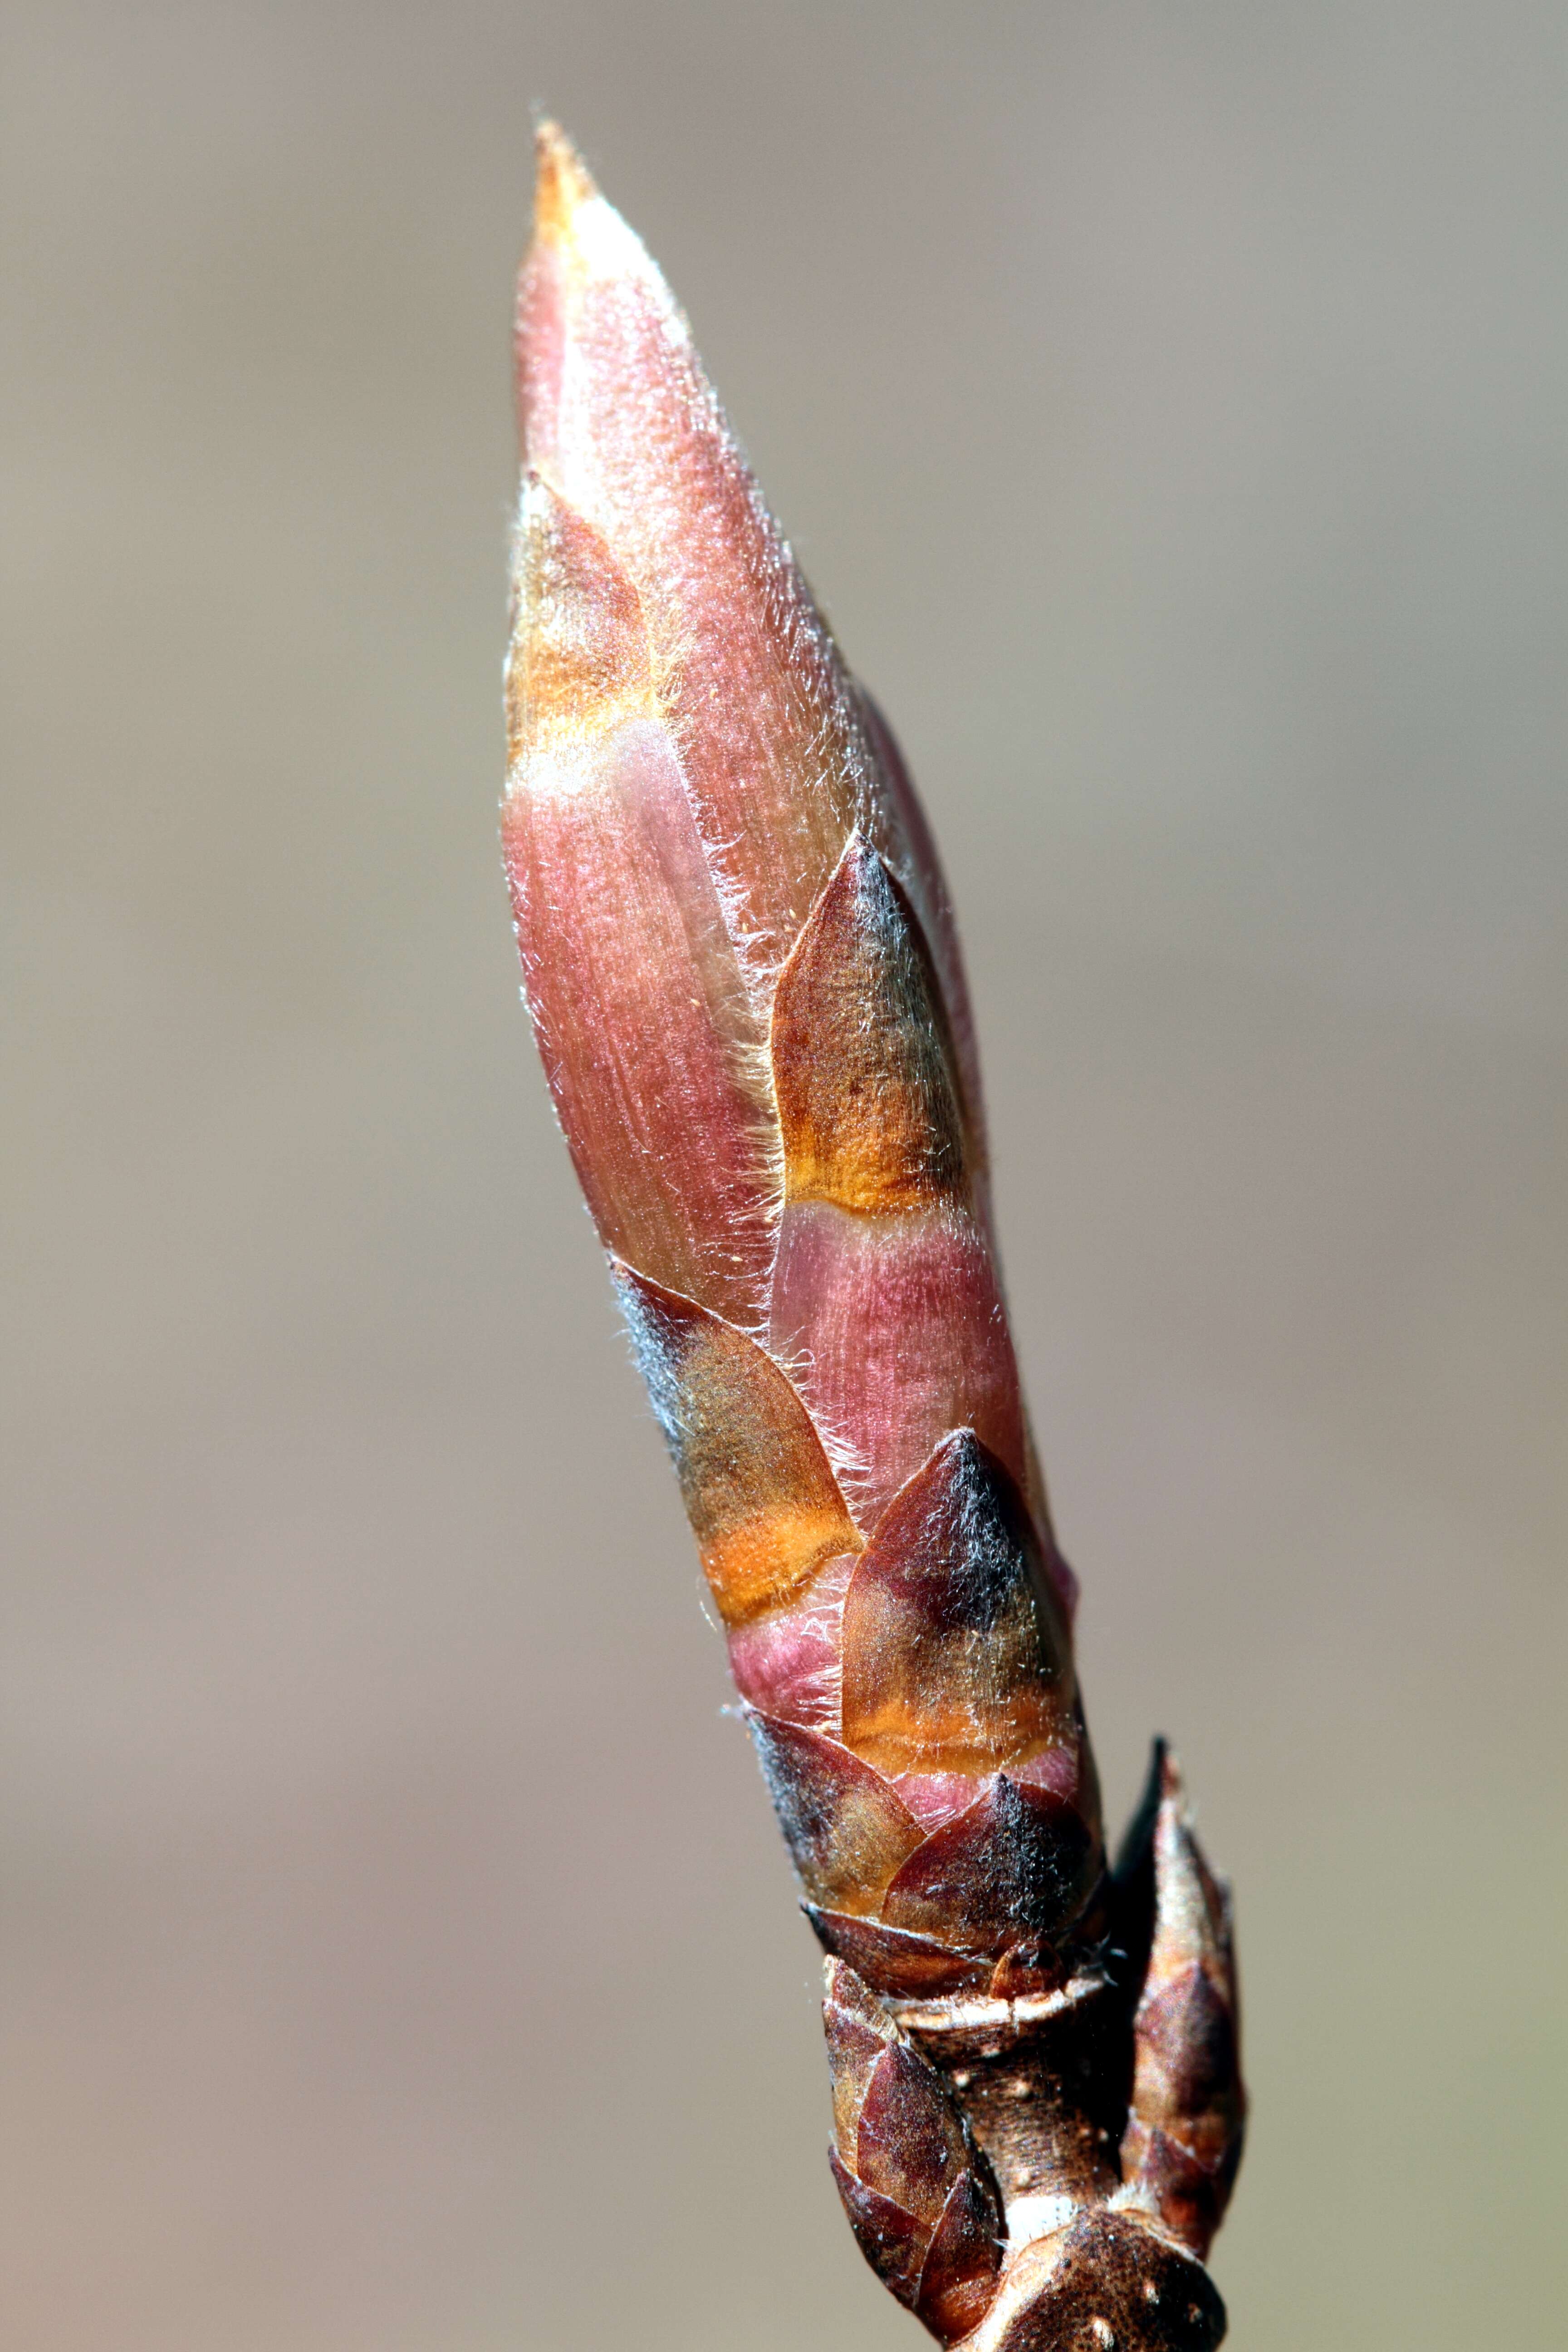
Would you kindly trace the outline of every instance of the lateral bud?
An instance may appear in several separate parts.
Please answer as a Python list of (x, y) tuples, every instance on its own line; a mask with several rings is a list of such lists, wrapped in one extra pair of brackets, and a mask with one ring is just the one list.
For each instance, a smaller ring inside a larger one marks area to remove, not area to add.
[(1155, 1742), (1147, 1790), (1118, 1871), (1125, 1940), (1142, 1973), (1133, 2019), (1133, 2069), (1131, 2110), (1121, 2152), (1125, 2197), (1202, 2259), (1226, 2210), (1240, 2160), (1247, 2104), (1239, 2065), (1239, 2009), (1229, 1891), (1210, 1871), (1191, 1825), (1179, 1765), (1163, 1740)]
[(849, 2221), (867, 2260), (891, 2292), (944, 2344), (953, 2343), (977, 2326), (994, 2296), (1005, 2231), (991, 2172), (940, 2077), (855, 1972), (840, 1960), (827, 1961), (824, 2019), (833, 2084), (835, 2142), (829, 2159)]

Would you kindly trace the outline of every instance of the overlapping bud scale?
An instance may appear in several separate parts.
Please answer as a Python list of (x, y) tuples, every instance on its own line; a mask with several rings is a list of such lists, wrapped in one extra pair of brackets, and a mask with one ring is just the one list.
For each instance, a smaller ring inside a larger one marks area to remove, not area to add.
[[(1072, 1578), (1057, 1550), (1026, 1421), (992, 1235), (973, 1032), (948, 900), (922, 815), (883, 720), (850, 678), (731, 437), (664, 281), (557, 133), (542, 133), (536, 236), (520, 286), (519, 380), (525, 468), (516, 545), (503, 841), (530, 1008), (561, 1123), (615, 1274), (639, 1362), (676, 1467), (744, 1706), (817, 1931), (834, 1960), (826, 2020), (836, 2074), (837, 2172), (858, 2231), (884, 2277), (945, 2341), (977, 2327), (995, 2291), (1005, 2227), (995, 2183), (939, 2069), (894, 2021), (899, 2003), (1058, 1997), (1104, 1929), (1106, 1898), (1098, 1795), (1071, 1659)], [(1167, 2145), (1206, 2165), (1213, 2150), (1173, 2058), (1215, 1972), (1208, 1947), (1165, 1965), (1138, 2011), (1138, 2098), (1127, 2157), (1150, 2216), (1167, 2228)]]

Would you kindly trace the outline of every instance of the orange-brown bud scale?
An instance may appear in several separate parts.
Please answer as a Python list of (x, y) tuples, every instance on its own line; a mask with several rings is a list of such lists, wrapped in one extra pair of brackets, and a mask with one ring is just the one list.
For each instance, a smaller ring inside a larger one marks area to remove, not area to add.
[(947, 1024), (929, 952), (900, 892), (879, 854), (857, 834), (850, 841), (779, 974), (773, 995), (771, 1041), (774, 1087), (786, 1171), (785, 1206), (816, 1199), (861, 1214), (887, 1216), (919, 1212), (965, 1192), (964, 1134)]
[(740, 1627), (796, 1598), (826, 1562), (862, 1546), (818, 1434), (792, 1383), (759, 1344), (736, 1328), (624, 1265), (616, 1266), (617, 1282), (637, 1358), (674, 1461), (712, 1596), (726, 1627)]
[(905, 1774), (975, 1775), (1023, 1765), (1050, 1746), (1076, 1746), (1079, 1728), (1074, 1706), (1068, 1636), (1059, 1606), (1045, 1581), (1037, 1536), (1016, 1484), (968, 1428), (949, 1434), (889, 1506), (850, 1580), (844, 1607), (842, 1717), (845, 1740), (894, 1781)]
[(524, 461), (507, 688), (510, 768), (501, 824), (528, 1000), (554, 1100), (677, 1472), (752, 1732), (828, 1965), (827, 2034), (835, 2084), (835, 2176), (867, 2258), (935, 2336), (984, 2352), (1093, 2341), (1154, 2352), (1216, 2345), (1224, 2315), (1198, 2264), (1233, 2178), (1242, 2115), (1227, 1909), (1192, 1839), (1168, 1759), (1123, 1871), (1111, 1881), (1071, 1652), (1074, 1581), (1056, 1546), (1025, 1413), (994, 1249), (973, 1024), (951, 908), (928, 828), (885, 721), (848, 674), (735, 446), (661, 276), (557, 131), (542, 132), (535, 236), (519, 287), (519, 406)]

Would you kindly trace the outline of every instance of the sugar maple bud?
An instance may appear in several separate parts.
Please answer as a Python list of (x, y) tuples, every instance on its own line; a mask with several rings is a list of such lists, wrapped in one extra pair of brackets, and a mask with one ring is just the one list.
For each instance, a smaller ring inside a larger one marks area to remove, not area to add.
[(1058, 1549), (1026, 1423), (994, 1242), (973, 1029), (949, 901), (922, 814), (883, 719), (849, 676), (737, 449), (663, 278), (558, 131), (541, 131), (534, 238), (519, 286), (518, 383), (524, 471), (515, 548), (503, 839), (528, 1001), (555, 1104), (679, 1476), (742, 1703), (830, 1970), (826, 2018), (835, 2084), (835, 2178), (872, 2266), (941, 2339), (986, 2351), (1081, 2342), (1172, 2350), (1217, 2344), (1224, 2314), (1198, 2263), (1233, 2175), (1240, 2119), (1226, 1912), (1186, 1828), (1168, 1764), (1143, 1845), (1111, 1882), (1071, 1651), (1075, 1582)]

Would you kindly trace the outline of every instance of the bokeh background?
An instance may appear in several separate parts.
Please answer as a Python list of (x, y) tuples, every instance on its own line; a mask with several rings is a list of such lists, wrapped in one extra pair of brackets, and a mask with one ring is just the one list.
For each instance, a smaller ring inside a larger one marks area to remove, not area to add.
[(3, 906), (6, 1143), (0, 2336), (16, 2352), (596, 2352), (892, 2348), (916, 2341), (843, 2225), (826, 2158), (813, 1948), (740, 1733), (670, 1479), (615, 1325), (519, 1007), (495, 840), (507, 506), (509, 281), (527, 225), (533, 105), (555, 110), (660, 258), (844, 643), (895, 717), (947, 847), (986, 1045), (1009, 1277), (1059, 1522), (1083, 1580), (1084, 1674), (1112, 1811), (1128, 1804), (1155, 1727), (1177, 1739), (1206, 1838), (1238, 1885), (1256, 2126), (1217, 2269), (1241, 2352), (1546, 2352), (1563, 2342), (1565, 2078), (1568, 17), (1513, 0), (95, 5), (11, 0), (1, 53), (5, 727)]

